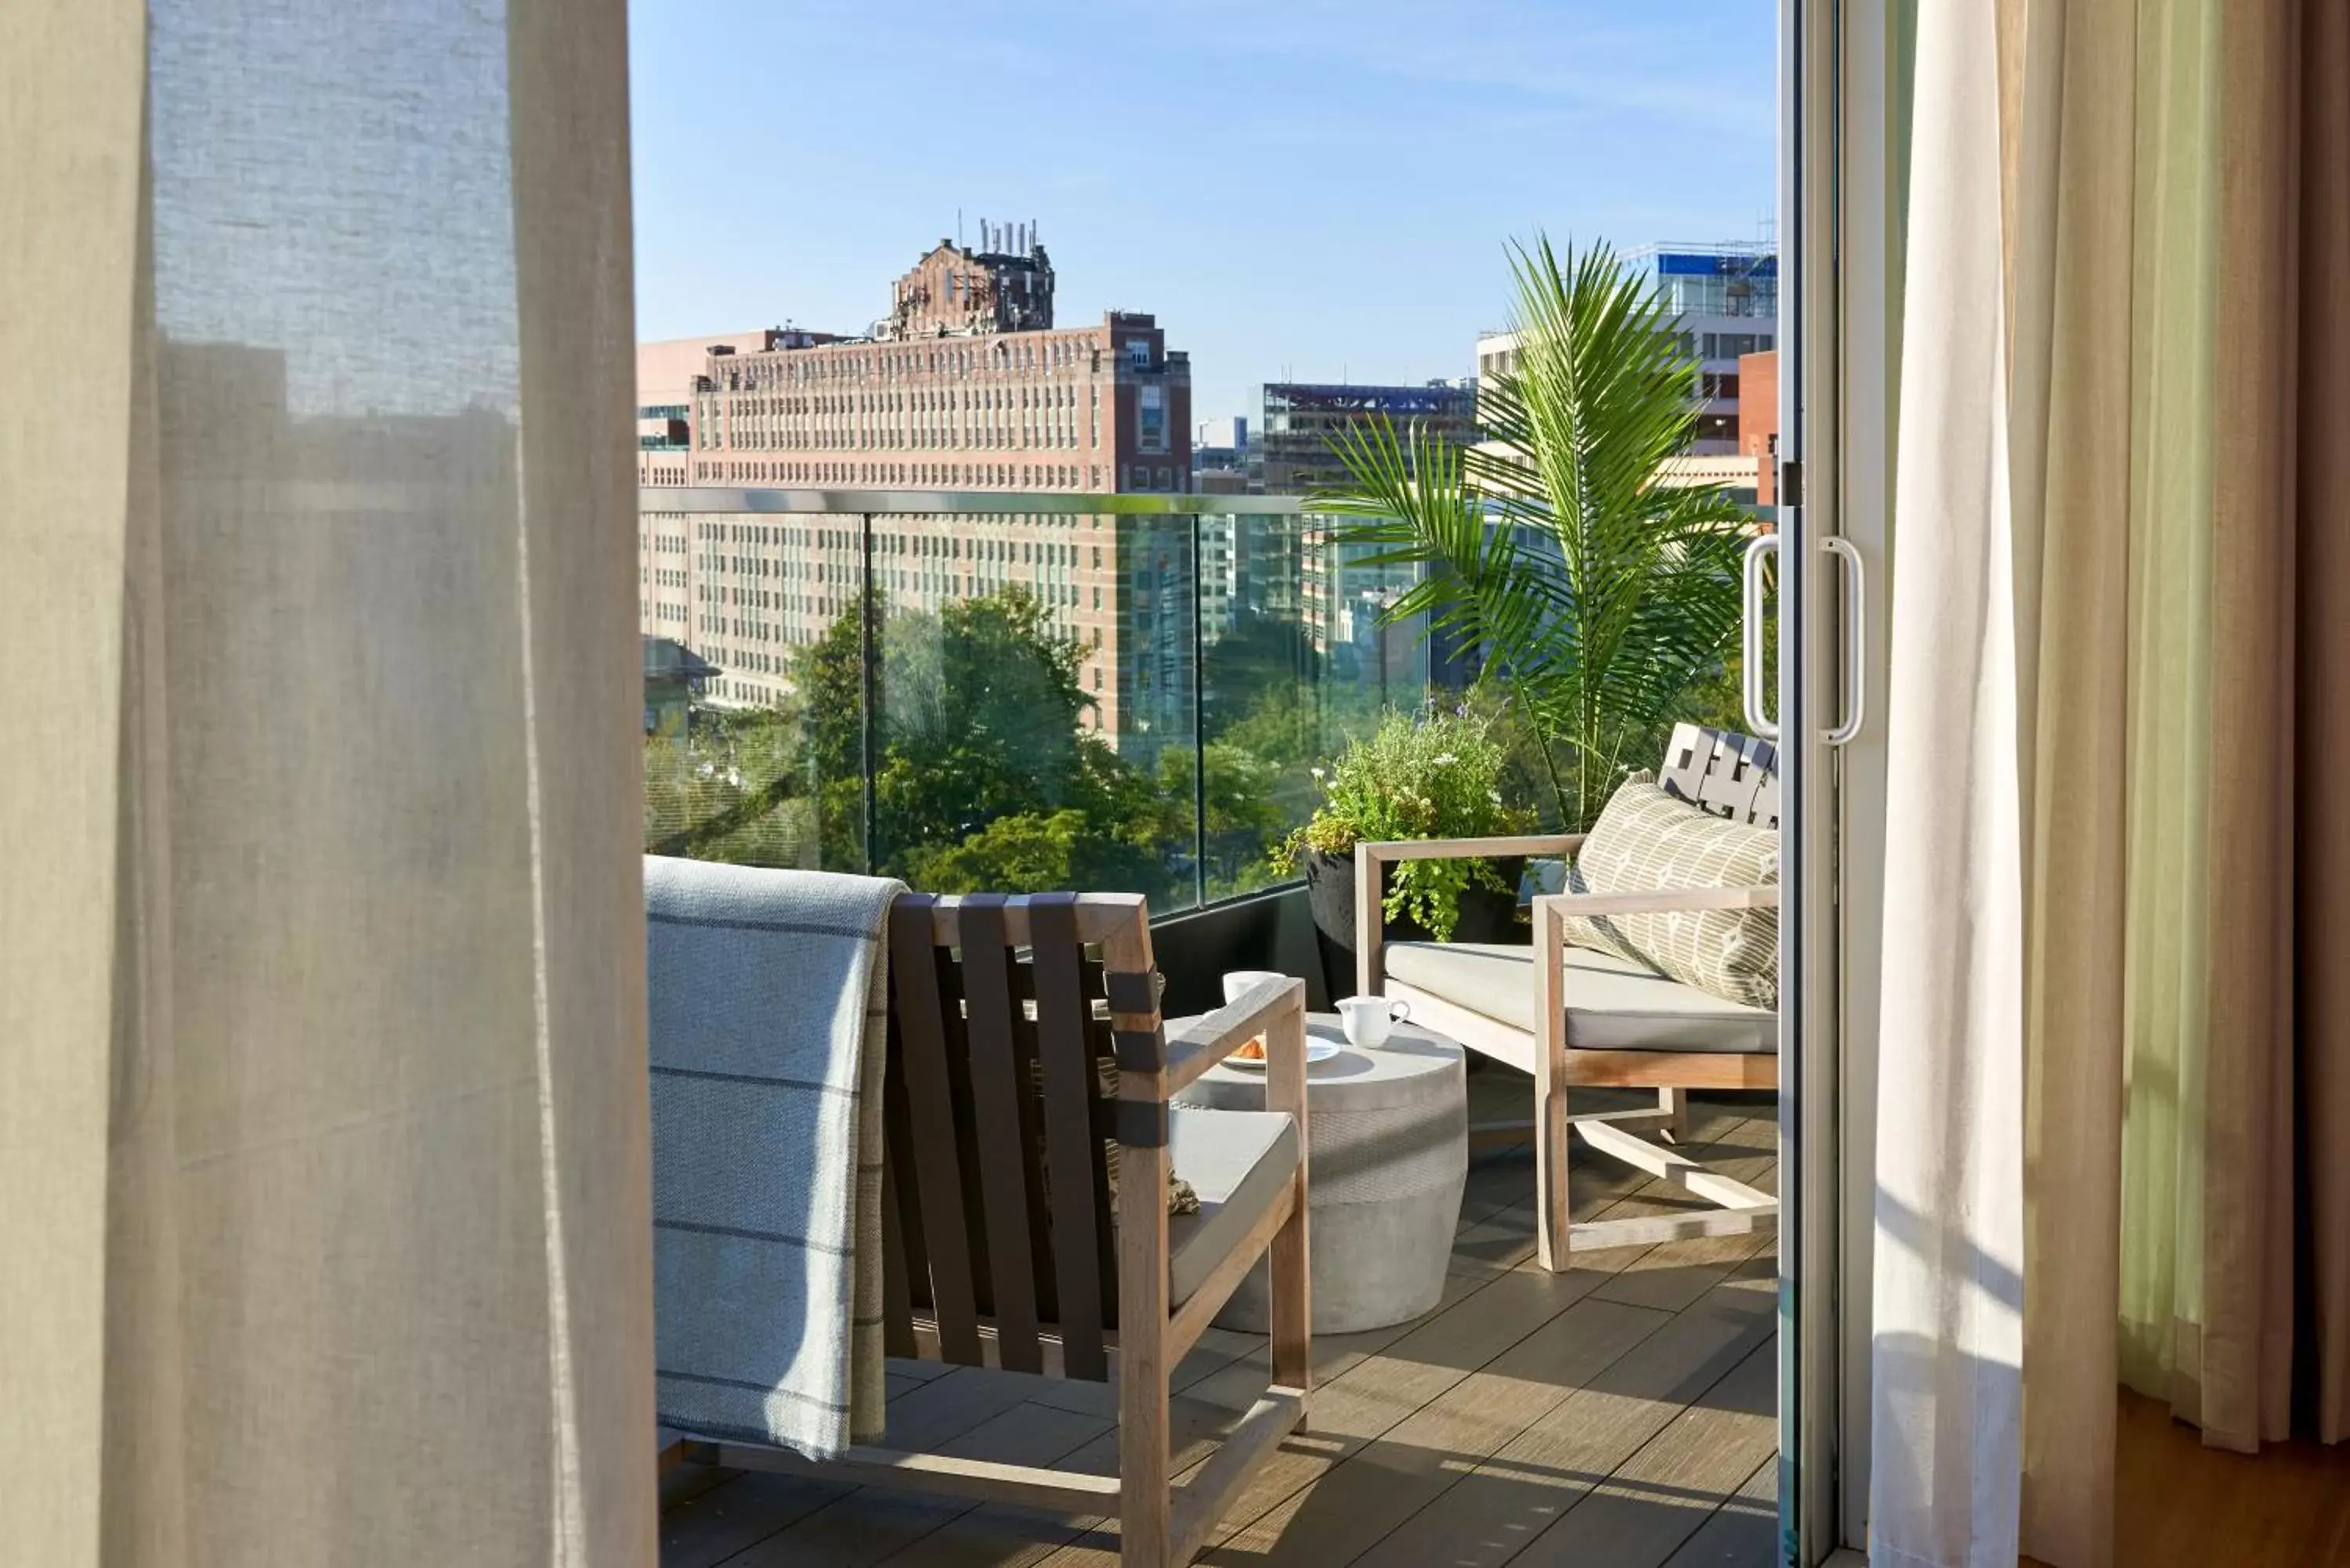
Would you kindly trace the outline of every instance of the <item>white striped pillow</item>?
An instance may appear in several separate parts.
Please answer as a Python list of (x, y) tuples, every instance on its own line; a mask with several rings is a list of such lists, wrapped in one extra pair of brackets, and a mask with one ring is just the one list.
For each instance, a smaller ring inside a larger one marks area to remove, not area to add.
[[(1621, 784), (1602, 812), (1567, 875), (1567, 892), (1611, 893), (1777, 884), (1779, 877), (1779, 836), (1772, 830), (1721, 819), (1666, 793), (1648, 775), (1635, 775)], [(1565, 938), (1572, 944), (1627, 957), (1681, 982), (1731, 1001), (1769, 1010), (1777, 1006), (1778, 913), (1773, 908), (1569, 918)]]

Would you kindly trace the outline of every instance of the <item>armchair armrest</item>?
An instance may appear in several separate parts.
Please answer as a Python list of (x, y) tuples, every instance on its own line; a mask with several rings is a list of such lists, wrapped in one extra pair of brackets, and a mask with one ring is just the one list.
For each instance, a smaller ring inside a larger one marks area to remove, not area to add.
[(1355, 846), (1357, 992), (1366, 995), (1382, 994), (1385, 980), (1379, 866), (1403, 860), (1573, 854), (1579, 849), (1588, 835), (1574, 834), (1373, 842), (1360, 842)]
[(1268, 1075), (1281, 1073), (1290, 1065), (1285, 1057), (1295, 1055), (1295, 1070), (1302, 1081), (1305, 1044), (1304, 981), (1293, 978), (1260, 982), (1236, 1001), (1191, 1021), (1167, 1035), (1165, 1094), (1170, 1097), (1253, 1036), (1266, 1037)]
[(1626, 914), (1690, 912), (1719, 909), (1776, 908), (1780, 901), (1779, 885), (1762, 885), (1641, 890), (1604, 894), (1559, 894), (1537, 896), (1533, 901), (1538, 929), (1543, 924), (1547, 910), (1553, 930), (1565, 917), (1608, 917)]
[(1410, 859), (1490, 857), (1568, 854), (1581, 847), (1586, 834), (1516, 836), (1480, 838), (1368, 842), (1357, 843), (1356, 853), (1358, 874), (1364, 866)]

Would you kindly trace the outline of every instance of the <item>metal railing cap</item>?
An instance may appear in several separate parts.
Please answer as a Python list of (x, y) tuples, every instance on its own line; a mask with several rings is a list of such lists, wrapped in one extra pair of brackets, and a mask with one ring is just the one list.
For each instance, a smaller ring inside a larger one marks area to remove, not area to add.
[(1288, 495), (1172, 493), (1075, 493), (1054, 492), (640, 485), (639, 511), (668, 513), (783, 514), (886, 514), (1191, 515), (1293, 515), (1311, 510), (1305, 497)]

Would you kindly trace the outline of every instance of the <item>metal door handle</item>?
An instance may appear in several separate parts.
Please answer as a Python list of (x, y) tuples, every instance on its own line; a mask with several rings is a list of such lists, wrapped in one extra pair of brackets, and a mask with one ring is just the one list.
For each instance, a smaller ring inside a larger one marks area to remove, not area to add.
[(1765, 556), (1778, 553), (1782, 537), (1775, 533), (1759, 535), (1748, 543), (1743, 562), (1743, 612), (1741, 644), (1742, 701), (1748, 731), (1758, 738), (1776, 741), (1780, 733), (1778, 723), (1764, 714), (1762, 636), (1764, 620), (1762, 563)]
[(1832, 536), (1822, 539), (1822, 547), (1842, 562), (1845, 597), (1843, 620), (1849, 705), (1843, 722), (1825, 732), (1823, 739), (1830, 745), (1842, 746), (1856, 738), (1865, 722), (1866, 689), (1866, 578), (1864, 560), (1856, 546), (1847, 538)]

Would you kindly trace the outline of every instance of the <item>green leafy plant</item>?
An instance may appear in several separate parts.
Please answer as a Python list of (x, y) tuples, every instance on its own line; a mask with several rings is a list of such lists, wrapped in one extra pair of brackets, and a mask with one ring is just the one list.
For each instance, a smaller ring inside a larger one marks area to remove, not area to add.
[(1514, 716), (1530, 730), (1560, 821), (1572, 831), (1588, 826), (1630, 759), (1652, 751), (1687, 690), (1719, 672), (1740, 623), (1740, 558), (1752, 519), (1721, 485), (1669, 483), (1665, 460), (1687, 451), (1695, 431), (1696, 370), (1670, 314), (1645, 279), (1602, 244), (1561, 256), (1543, 239), (1513, 250), (1516, 368), (1480, 383), (1482, 442), (1466, 450), (1418, 425), (1401, 433), (1384, 419), (1344, 427), (1331, 441), (1348, 479), (1312, 504), (1357, 519), (1343, 536), (1378, 546), (1378, 563), (1414, 563), (1429, 569), (1387, 612), (1393, 620), (1419, 615), (1483, 651), (1480, 682), (1505, 690)]
[[(1350, 856), (1357, 842), (1483, 836), (1522, 831), (1528, 815), (1506, 805), (1497, 786), (1505, 759), (1487, 718), (1464, 707), (1451, 711), (1388, 712), (1369, 737), (1354, 741), (1328, 767), (1313, 770), (1323, 795), (1310, 820), (1273, 850), (1274, 868), (1283, 876), (1295, 875), (1309, 850), (1334, 857)], [(1505, 892), (1511, 889), (1487, 860), (1430, 859), (1403, 861), (1394, 868), (1384, 905), (1388, 917), (1414, 919), (1440, 940), (1449, 939), (1459, 919), (1459, 898), (1472, 883)]]

